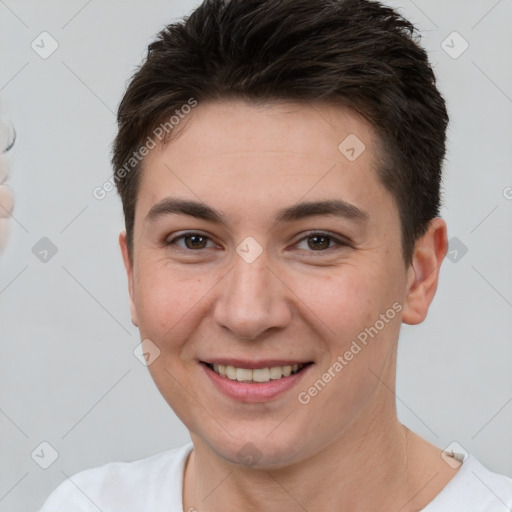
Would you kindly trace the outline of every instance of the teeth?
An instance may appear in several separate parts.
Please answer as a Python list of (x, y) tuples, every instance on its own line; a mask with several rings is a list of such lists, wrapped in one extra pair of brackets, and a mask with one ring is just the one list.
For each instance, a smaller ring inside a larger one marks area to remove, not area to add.
[(209, 366), (218, 374), (224, 377), (241, 382), (256, 382), (260, 383), (267, 382), (289, 376), (296, 373), (303, 368), (304, 364), (299, 364), (274, 367), (268, 368), (250, 369), (238, 368), (228, 365), (214, 364)]
[(274, 380), (276, 379), (280, 379), (282, 376), (282, 368), (280, 367), (271, 367), (269, 371), (269, 377)]
[(256, 382), (268, 382), (270, 379), (270, 369), (268, 368), (263, 368), (261, 369), (256, 369), (252, 370), (252, 379)]
[(244, 381), (248, 381), (252, 380), (252, 370), (248, 369), (237, 368), (236, 371), (236, 380), (240, 382)]
[(232, 380), (237, 380), (236, 377), (236, 372), (237, 374), (235, 367), (231, 366), (226, 366), (226, 377), (227, 377)]

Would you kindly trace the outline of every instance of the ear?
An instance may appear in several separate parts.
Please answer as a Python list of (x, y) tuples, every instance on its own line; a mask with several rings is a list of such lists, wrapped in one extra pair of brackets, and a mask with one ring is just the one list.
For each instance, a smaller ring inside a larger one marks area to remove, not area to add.
[(131, 318), (133, 325), (138, 326), (138, 322), (137, 313), (134, 300), (133, 281), (133, 267), (132, 263), (130, 259), (127, 241), (126, 236), (126, 231), (124, 230), (119, 233), (119, 243), (121, 250), (125, 268), (127, 274), (129, 291), (130, 299), (130, 306)]
[(446, 222), (439, 217), (435, 217), (430, 223), (425, 235), (416, 242), (411, 264), (407, 271), (408, 275), (407, 294), (405, 301), (402, 318), (404, 323), (413, 325), (423, 322), (427, 315), (428, 309), (437, 289), (440, 267), (448, 249), (447, 231)]

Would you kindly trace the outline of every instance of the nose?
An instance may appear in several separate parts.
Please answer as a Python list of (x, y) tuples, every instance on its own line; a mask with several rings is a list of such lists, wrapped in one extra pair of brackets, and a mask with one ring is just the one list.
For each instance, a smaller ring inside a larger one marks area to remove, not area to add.
[(214, 321), (221, 327), (230, 331), (236, 337), (242, 339), (259, 339), (264, 336), (266, 332), (275, 329), (282, 329), (288, 325), (292, 316), (291, 311), (291, 299), (292, 293), (278, 276), (279, 272), (271, 268), (264, 252), (254, 261), (249, 263), (236, 254), (234, 258), (233, 267), (220, 284), (222, 288), (215, 305), (214, 314)]

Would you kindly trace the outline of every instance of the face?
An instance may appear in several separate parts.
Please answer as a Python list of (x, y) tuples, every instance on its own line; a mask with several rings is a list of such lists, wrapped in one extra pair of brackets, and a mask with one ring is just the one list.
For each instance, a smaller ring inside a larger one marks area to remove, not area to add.
[(166, 146), (158, 145), (144, 159), (135, 215), (133, 266), (129, 261), (124, 233), (120, 238), (130, 286), (132, 319), (153, 355), (149, 370), (160, 392), (197, 440), (201, 440), (219, 456), (236, 463), (247, 451), (260, 466), (275, 467), (305, 459), (330, 447), (353, 426), (368, 427), (375, 415), (385, 415), (394, 408), (394, 396), (379, 385), (381, 377), (392, 384), (397, 338), (407, 306), (407, 292), (411, 276), (402, 259), (399, 214), (391, 195), (376, 178), (377, 150), (373, 128), (351, 110), (337, 106), (283, 104), (256, 106), (241, 102), (201, 103), (185, 120), (179, 136)]

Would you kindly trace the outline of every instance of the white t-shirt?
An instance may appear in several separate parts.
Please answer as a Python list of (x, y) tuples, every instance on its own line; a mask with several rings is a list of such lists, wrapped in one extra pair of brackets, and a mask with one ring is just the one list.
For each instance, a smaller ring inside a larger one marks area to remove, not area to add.
[[(115, 462), (80, 472), (61, 483), (45, 502), (39, 512), (130, 512), (182, 512), (182, 488), (185, 463), (193, 445), (189, 443), (183, 447), (162, 452), (152, 456), (132, 462)], [(490, 471), (469, 454), (459, 470), (440, 493), (420, 512), (509, 512), (512, 508), (512, 479)]]

